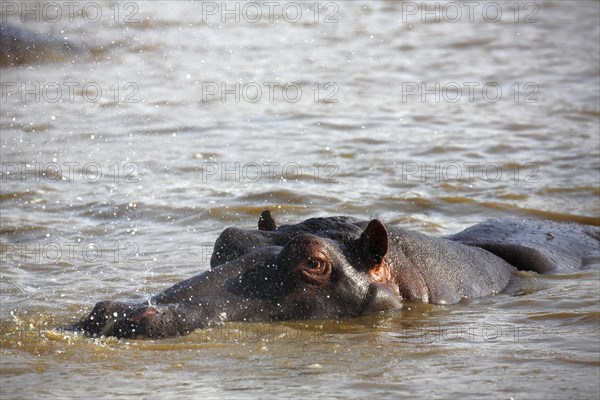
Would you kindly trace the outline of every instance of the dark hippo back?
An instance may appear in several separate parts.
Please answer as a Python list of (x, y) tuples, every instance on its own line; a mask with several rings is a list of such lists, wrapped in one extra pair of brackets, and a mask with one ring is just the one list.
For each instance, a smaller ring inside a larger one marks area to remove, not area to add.
[(500, 292), (505, 288), (511, 278), (514, 266), (490, 252), (480, 248), (465, 245), (461, 243), (398, 228), (388, 227), (390, 246), (387, 258), (395, 265), (396, 279), (402, 299), (406, 301), (440, 304), (453, 304), (465, 299), (477, 298)]
[(600, 232), (599, 227), (554, 221), (510, 218), (508, 219), (492, 219), (481, 223), (448, 237), (448, 239), (472, 246), (482, 248), (502, 258), (512, 265), (521, 270), (531, 270), (539, 273), (566, 272), (578, 270), (587, 264), (592, 259), (600, 255)]

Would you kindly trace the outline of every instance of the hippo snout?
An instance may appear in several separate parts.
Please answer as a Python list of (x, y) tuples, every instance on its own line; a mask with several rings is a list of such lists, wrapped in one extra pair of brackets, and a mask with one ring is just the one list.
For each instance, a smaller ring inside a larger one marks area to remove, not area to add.
[(361, 315), (374, 313), (383, 311), (398, 310), (402, 308), (402, 303), (399, 298), (390, 288), (380, 284), (371, 284), (368, 290), (362, 305)]
[(87, 317), (82, 318), (80, 321), (70, 328), (70, 330), (82, 331), (91, 336), (115, 336), (121, 338), (129, 338), (138, 336), (149, 330), (147, 326), (152, 325), (151, 320), (159, 318), (163, 311), (153, 306), (147, 305), (131, 305), (113, 301), (103, 301), (97, 303), (94, 308)]
[(111, 301), (98, 302), (89, 314), (67, 330), (82, 331), (86, 334), (94, 337), (105, 336), (113, 336), (119, 338), (136, 338), (143, 337), (152, 338), (185, 335), (198, 328), (204, 327), (206, 319), (202, 318), (198, 310), (191, 311), (185, 304), (168, 304), (152, 305), (147, 303), (134, 305)]

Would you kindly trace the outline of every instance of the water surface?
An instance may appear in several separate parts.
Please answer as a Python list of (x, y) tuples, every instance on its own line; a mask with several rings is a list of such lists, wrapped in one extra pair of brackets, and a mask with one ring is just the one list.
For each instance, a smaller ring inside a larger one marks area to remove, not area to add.
[[(313, 3), (279, 3), (272, 23), (266, 15), (254, 22), (210, 13), (211, 2), (120, 2), (116, 10), (103, 2), (100, 20), (75, 8), (70, 22), (66, 5), (58, 22), (25, 20), (3, 8), (2, 22), (70, 40), (85, 47), (81, 53), (2, 68), (1, 154), (2, 162), (1, 216), (1, 398), (157, 397), (165, 398), (366, 398), (598, 398), (600, 377), (599, 274), (596, 267), (565, 277), (518, 273), (505, 293), (453, 306), (409, 305), (399, 312), (339, 321), (296, 321), (274, 324), (227, 324), (179, 338), (158, 341), (94, 340), (56, 331), (54, 327), (75, 321), (101, 299), (143, 299), (207, 268), (213, 241), (226, 226), (255, 226), (259, 213), (268, 206), (282, 224), (311, 217), (342, 214), (363, 218), (378, 217), (389, 223), (435, 235), (450, 234), (487, 218), (508, 216), (545, 218), (599, 225), (600, 8), (597, 1), (540, 1), (515, 4), (481, 2), (470, 21), (465, 3), (457, 2), (464, 15), (455, 22), (420, 14), (421, 2), (321, 2), (316, 23)], [(297, 22), (280, 14), (286, 4), (304, 12)], [(493, 23), (494, 4), (502, 4), (502, 18)], [(231, 94), (207, 94), (224, 86)]]

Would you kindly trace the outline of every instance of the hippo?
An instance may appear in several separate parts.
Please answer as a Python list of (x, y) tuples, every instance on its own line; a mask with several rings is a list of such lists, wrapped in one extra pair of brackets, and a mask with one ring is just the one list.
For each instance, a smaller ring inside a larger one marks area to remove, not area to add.
[(38, 63), (46, 61), (63, 60), (73, 56), (83, 55), (87, 53), (87, 49), (80, 45), (61, 37), (39, 34), (24, 28), (18, 27), (4, 23), (0, 23), (0, 66), (11, 66), (29, 63)]
[(526, 219), (498, 219), (486, 221), (456, 234), (445, 237), (435, 237), (385, 224), (378, 219), (364, 221), (345, 216), (312, 218), (296, 224), (278, 226), (270, 212), (266, 209), (259, 218), (258, 229), (248, 230), (232, 227), (224, 230), (215, 243), (210, 270), (180, 282), (140, 304), (106, 301), (97, 303), (91, 313), (67, 329), (93, 336), (114, 336), (120, 338), (160, 338), (186, 335), (195, 330), (230, 321), (280, 321), (284, 320), (345, 318), (401, 309), (405, 303), (416, 302), (438, 304), (452, 304), (501, 292), (508, 284), (514, 271), (519, 269), (545, 273), (569, 272), (582, 268), (588, 259), (599, 254), (600, 233), (596, 227), (567, 223)]

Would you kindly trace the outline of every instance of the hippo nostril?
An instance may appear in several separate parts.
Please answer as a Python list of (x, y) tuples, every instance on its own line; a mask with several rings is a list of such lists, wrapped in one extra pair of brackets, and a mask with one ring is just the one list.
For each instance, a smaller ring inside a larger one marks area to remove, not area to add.
[(149, 318), (154, 316), (158, 314), (158, 310), (155, 308), (152, 307), (136, 312), (131, 315), (130, 315), (129, 319), (133, 321), (139, 321), (145, 318)]

